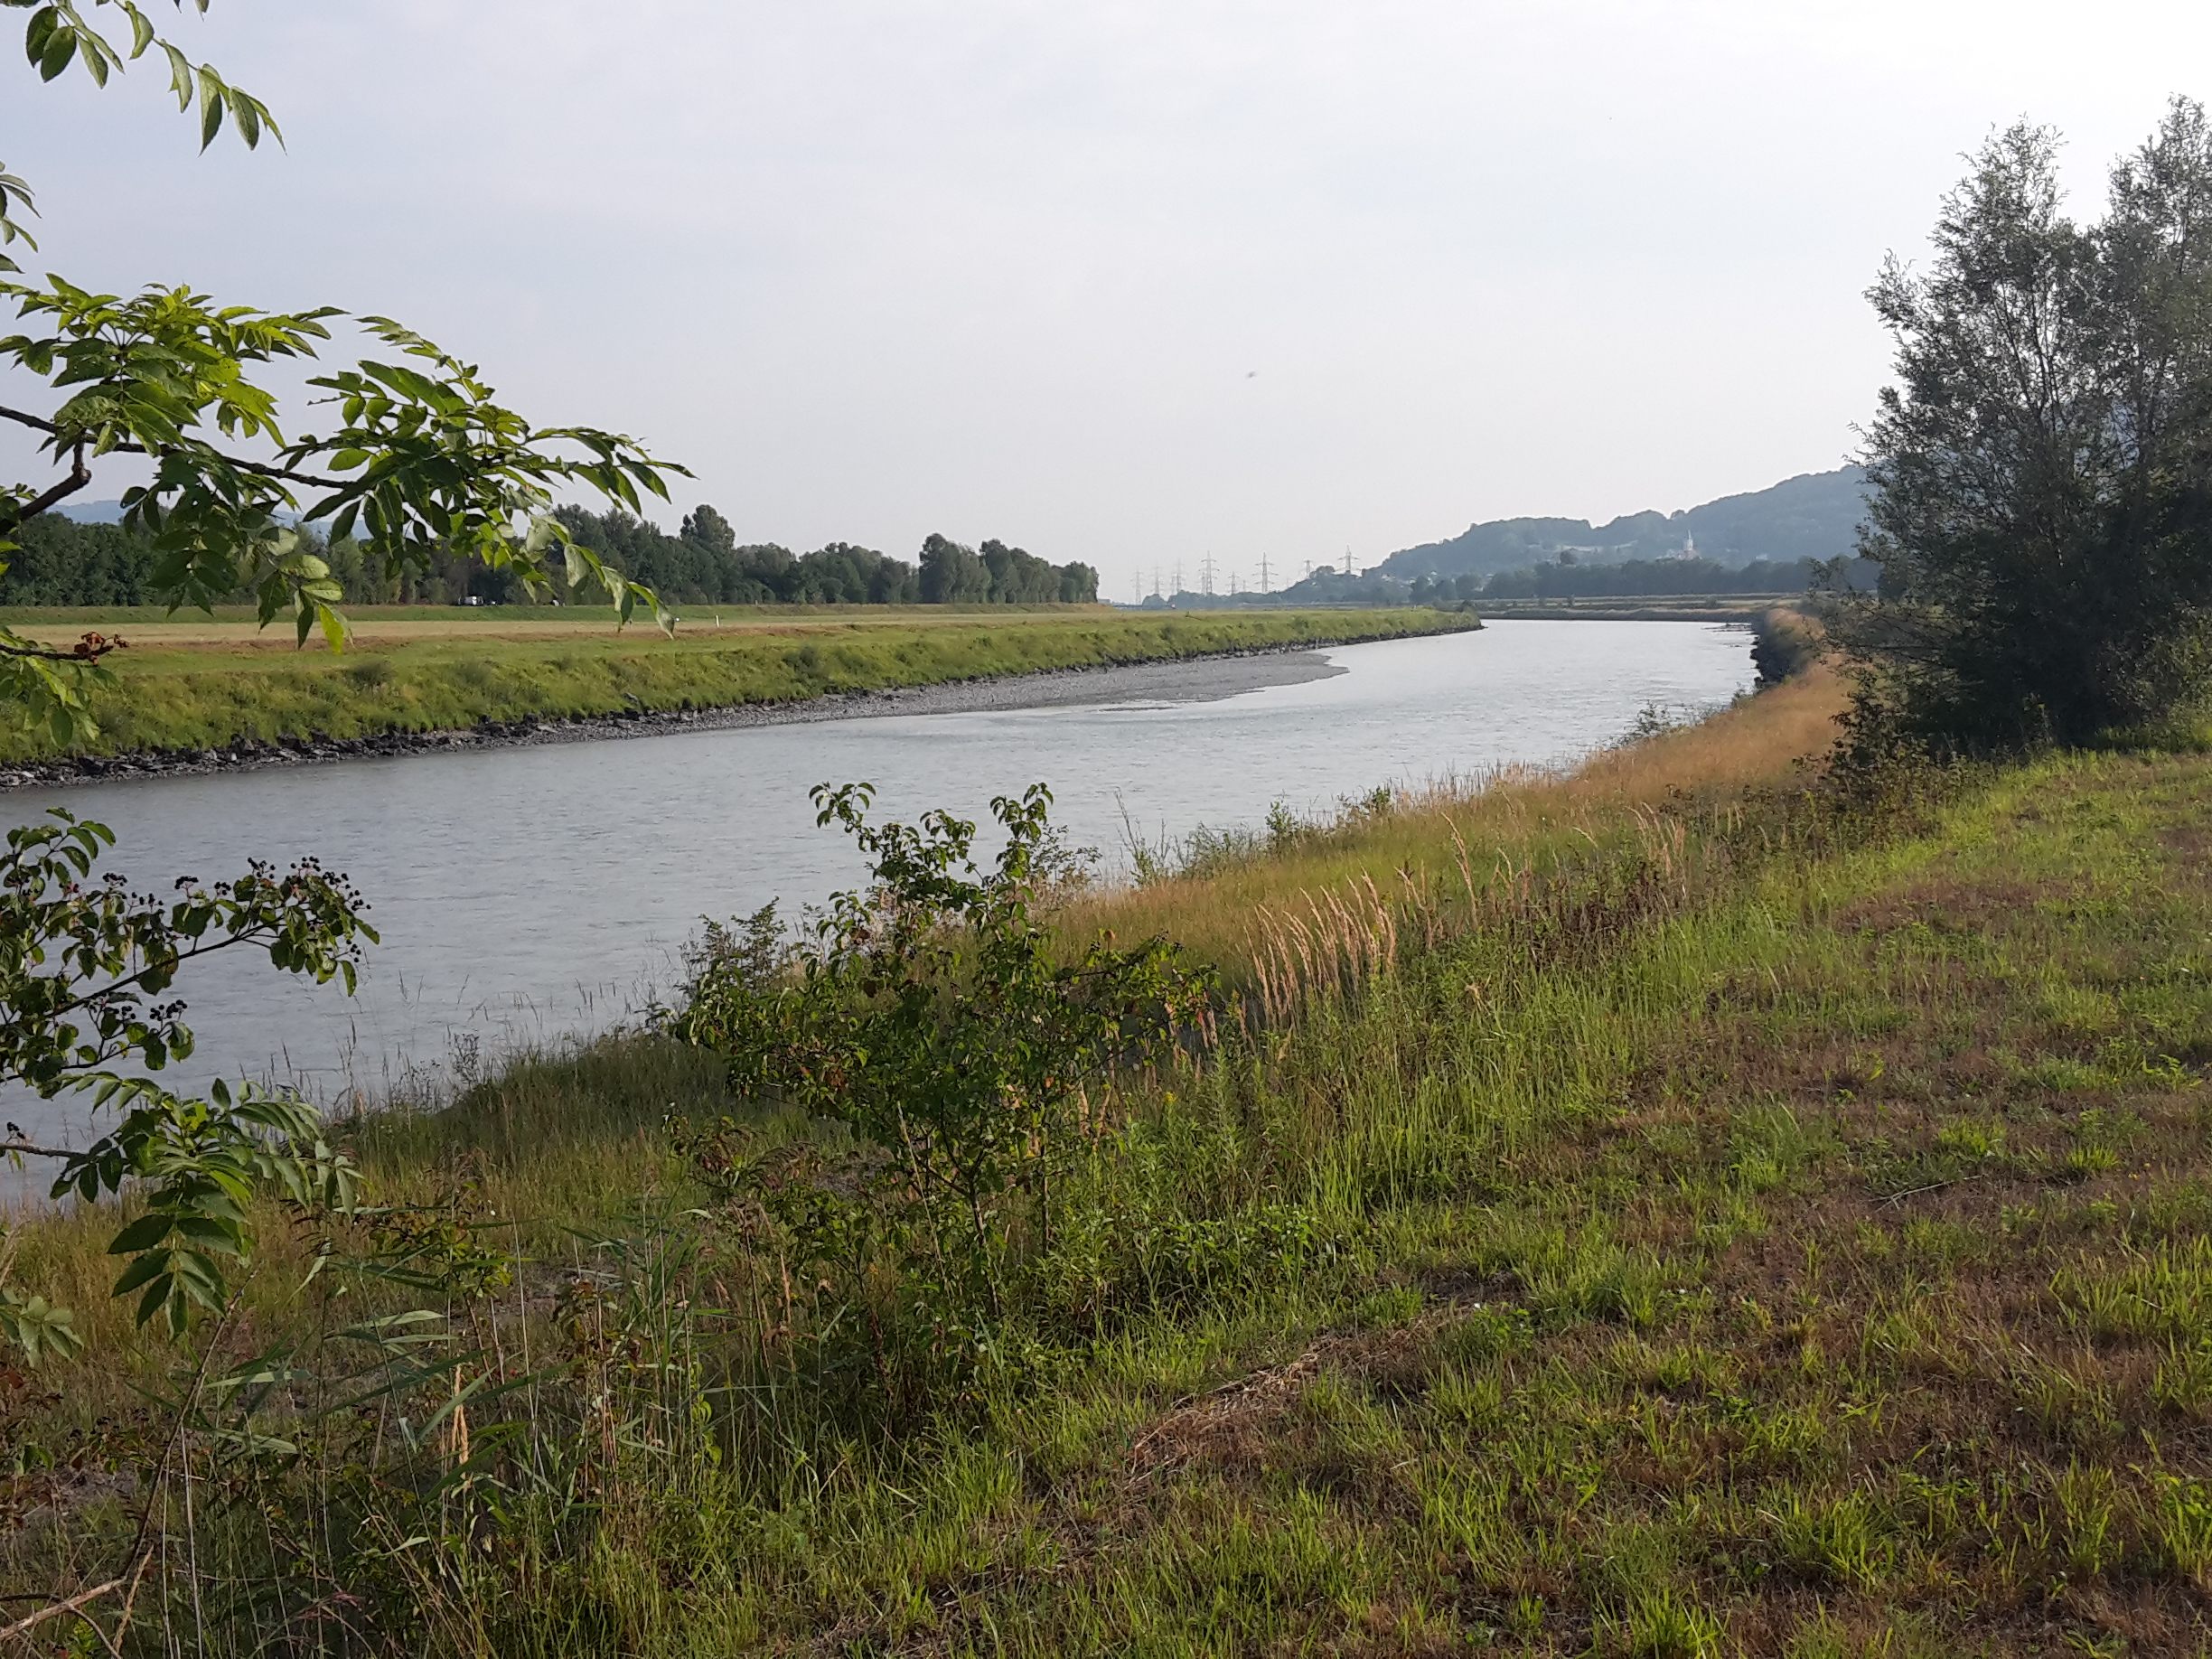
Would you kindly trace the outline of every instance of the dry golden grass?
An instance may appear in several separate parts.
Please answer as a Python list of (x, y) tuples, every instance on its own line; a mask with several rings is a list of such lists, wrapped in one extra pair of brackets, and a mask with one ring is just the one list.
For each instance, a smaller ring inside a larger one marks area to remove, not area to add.
[[(1550, 862), (1569, 842), (1620, 839), (1671, 800), (1779, 784), (1832, 745), (1845, 690), (1833, 669), (1824, 664), (1701, 723), (1599, 754), (1569, 773), (1514, 768), (1403, 798), (1384, 814), (1356, 816), (1343, 825), (1233, 867), (1097, 895), (1070, 908), (1069, 920), (1078, 932), (1102, 927), (1125, 939), (1162, 933), (1240, 980), (1270, 951), (1267, 934), (1294, 912), (1312, 925), (1345, 907), (1373, 914), (1382, 896), (1440, 886), (1481, 887), (1503, 867), (1518, 870)], [(1356, 937), (1381, 922), (1355, 927), (1340, 949), (1363, 950)]]

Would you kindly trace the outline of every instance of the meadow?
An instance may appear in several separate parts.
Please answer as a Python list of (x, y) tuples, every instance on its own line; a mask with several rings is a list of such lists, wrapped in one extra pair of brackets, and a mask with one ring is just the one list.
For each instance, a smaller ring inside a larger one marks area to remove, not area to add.
[[(443, 1109), (401, 1110), (351, 1126), (388, 1234), (383, 1277), (311, 1276), (332, 1236), (303, 1224), (267, 1253), (197, 1373), (254, 1378), (174, 1429), (180, 1361), (106, 1298), (108, 1217), (48, 1216), (14, 1232), (15, 1274), (80, 1308), (95, 1357), (9, 1379), (0, 1415), (11, 1457), (0, 1590), (92, 1583), (126, 1550), (140, 1512), (129, 1473), (164, 1444), (196, 1477), (138, 1609), (144, 1651), (1070, 1654), (1319, 1653), (1835, 1656), (2212, 1652), (2212, 1139), (2201, 1074), (2212, 1057), (2212, 760), (2188, 743), (1838, 783), (1818, 767), (1842, 693), (1817, 667), (1696, 727), (1651, 733), (1566, 777), (1503, 777), (1195, 851), (1132, 890), (1074, 895), (1057, 923), (1066, 934), (1173, 933), (1224, 976), (1218, 1024), (1102, 1101), (1093, 1154), (995, 1364), (894, 1421), (847, 1410), (850, 1378), (807, 1372), (757, 1226), (699, 1151), (726, 1116), (773, 1140), (804, 1134), (731, 1097), (716, 1056), (651, 1032), (521, 1064)], [(346, 1361), (364, 1328), (407, 1308), (432, 1356), (411, 1372)]]
[[(834, 693), (890, 689), (1029, 672), (1167, 661), (1225, 652), (1390, 639), (1480, 625), (1471, 615), (1425, 609), (1198, 614), (1119, 613), (1094, 607), (756, 607), (686, 615), (670, 639), (642, 623), (617, 631), (611, 610), (530, 607), (481, 611), (367, 606), (352, 614), (354, 642), (334, 654), (316, 637), (299, 649), (286, 629), (260, 630), (245, 612), (204, 616), (44, 611), (0, 612), (0, 620), (44, 642), (62, 646), (89, 631), (122, 635), (128, 646), (108, 659), (109, 683), (98, 691), (99, 736), (80, 752), (102, 755), (189, 753), (251, 745), (468, 729), (485, 726), (787, 702)], [(0, 733), (0, 764), (52, 759), (60, 751), (42, 729)]]

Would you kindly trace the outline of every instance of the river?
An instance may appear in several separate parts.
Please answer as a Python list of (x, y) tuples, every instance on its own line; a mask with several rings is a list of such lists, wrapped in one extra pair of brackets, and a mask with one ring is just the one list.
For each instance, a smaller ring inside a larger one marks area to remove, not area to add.
[[(1125, 822), (1150, 840), (1260, 821), (1276, 801), (1302, 815), (1327, 814), (1345, 797), (1520, 763), (1563, 764), (1617, 738), (1653, 704), (1682, 716), (1719, 707), (1752, 682), (1748, 633), (1701, 623), (1499, 622), (1478, 633), (1327, 649), (1328, 676), (1197, 699), (1167, 698), (855, 719), (310, 765), (228, 775), (118, 781), (0, 794), (0, 818), (19, 824), (56, 805), (110, 825), (120, 843), (110, 862), (142, 886), (165, 888), (174, 876), (228, 876), (255, 856), (281, 863), (312, 852), (361, 889), (380, 933), (353, 998), (299, 982), (241, 954), (196, 965), (179, 982), (200, 1042), (184, 1076), (248, 1073), (297, 1083), (319, 1098), (433, 1094), (520, 1046), (554, 1044), (630, 1017), (670, 982), (699, 917), (742, 915), (775, 898), (791, 913), (854, 879), (859, 870), (841, 836), (816, 829), (807, 791), (818, 782), (873, 781), (880, 812), (906, 819), (939, 804), (983, 820), (990, 796), (1045, 781), (1071, 839), (1101, 849), (1108, 873), (1127, 868)], [(5, 1114), (40, 1136), (84, 1133), (80, 1102), (12, 1100)]]

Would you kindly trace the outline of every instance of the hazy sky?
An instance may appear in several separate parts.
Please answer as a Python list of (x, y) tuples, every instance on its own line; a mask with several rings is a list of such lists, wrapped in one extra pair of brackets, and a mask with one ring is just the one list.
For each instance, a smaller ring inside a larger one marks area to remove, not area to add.
[(0, 159), (40, 190), (42, 267), (109, 288), (161, 279), (272, 307), (325, 302), (396, 315), (471, 358), (528, 415), (626, 429), (697, 472), (680, 501), (713, 501), (749, 539), (859, 541), (908, 556), (931, 530), (1097, 563), (1118, 598), (1157, 562), (1255, 567), (1380, 555), (1497, 515), (1671, 509), (1841, 463), (1885, 370), (1886, 345), (1861, 296), (1886, 249), (1917, 250), (1964, 148), (2022, 113), (2062, 127), (2081, 206), (2092, 206), (2110, 156), (2147, 135), (2170, 92), (2212, 96), (2212, 5), (2006, 0), (1524, 1), (928, 0), (864, 5), (839, 0), (218, 0), (209, 17), (172, 20), (192, 49), (273, 106), (290, 146), (249, 154), (228, 137), (203, 156), (150, 63), (99, 94), (79, 75), (41, 90), (0, 41)]

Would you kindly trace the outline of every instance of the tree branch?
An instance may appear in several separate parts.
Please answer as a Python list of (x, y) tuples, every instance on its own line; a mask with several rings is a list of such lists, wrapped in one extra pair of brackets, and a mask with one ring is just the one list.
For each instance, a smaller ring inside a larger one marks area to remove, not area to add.
[[(113, 638), (88, 633), (75, 646), (65, 649), (40, 646), (0, 635), (0, 655), (79, 664), (92, 663), (116, 650), (126, 648), (126, 642), (118, 636)], [(0, 523), (0, 530), (10, 527)]]
[(37, 1626), (52, 1618), (72, 1615), (83, 1616), (83, 1609), (90, 1604), (135, 1582), (136, 1573), (103, 1582), (64, 1600), (55, 1602), (0, 1630), (0, 1643), (5, 1643), (25, 1635)]
[(91, 473), (84, 460), (84, 441), (80, 436), (73, 445), (71, 470), (66, 477), (23, 506), (0, 515), (0, 532), (11, 530), (25, 520), (44, 511), (86, 486), (90, 482)]
[(63, 1004), (42, 1011), (42, 1017), (50, 1021), (59, 1019), (122, 993), (143, 989), (143, 980), (158, 968), (173, 970), (184, 962), (241, 944), (264, 943), (276, 937), (280, 928), (274, 923), (258, 923), (241, 931), (172, 953), (136, 970)]
[[(297, 483), (323, 489), (341, 489), (348, 487), (348, 482), (214, 452), (224, 464), (256, 475), (276, 481)], [(59, 438), (67, 438), (70, 436), (54, 422), (30, 413), (0, 405), (0, 417)], [(158, 458), (166, 452), (125, 440), (111, 446), (114, 452)], [(22, 515), (26, 518), (41, 508), (33, 507)], [(76, 439), (80, 457), (83, 438)]]

